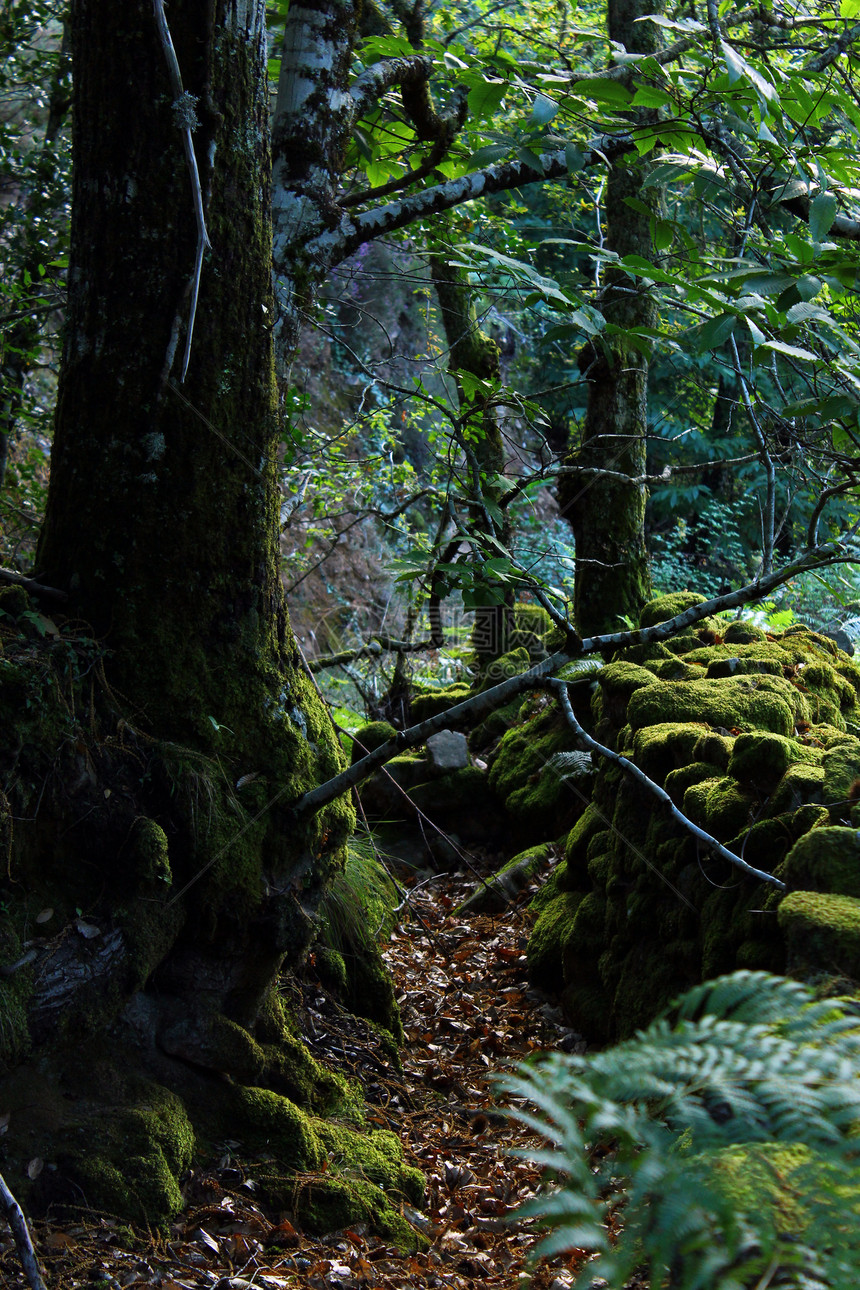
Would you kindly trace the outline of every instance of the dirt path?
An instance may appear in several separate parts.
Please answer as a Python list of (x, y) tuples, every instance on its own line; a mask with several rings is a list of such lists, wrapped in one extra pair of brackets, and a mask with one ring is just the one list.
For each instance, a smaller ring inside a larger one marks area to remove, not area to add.
[[(146, 1286), (166, 1290), (286, 1290), (292, 1287), (399, 1290), (409, 1287), (448, 1287), (459, 1290), (476, 1285), (509, 1290), (529, 1284), (523, 1269), (535, 1236), (530, 1226), (509, 1217), (537, 1188), (540, 1176), (529, 1162), (512, 1157), (513, 1148), (528, 1146), (528, 1136), (494, 1109), (490, 1089), (492, 1072), (544, 1046), (574, 1047), (579, 1038), (566, 1030), (552, 1005), (529, 989), (525, 973), (529, 891), (503, 916), (459, 917), (454, 911), (476, 880), (456, 874), (436, 876), (409, 893), (404, 920), (386, 955), (396, 980), (406, 1036), (402, 1076), (384, 1061), (368, 1039), (368, 1029), (341, 1011), (311, 982), (302, 1001), (313, 1048), (321, 1055), (335, 1055), (364, 1085), (372, 1125), (397, 1131), (409, 1156), (428, 1178), (424, 1211), (404, 1207), (403, 1214), (430, 1244), (423, 1252), (405, 1256), (367, 1232), (362, 1224), (322, 1240), (304, 1236), (287, 1220), (274, 1227), (253, 1203), (252, 1192), (225, 1158), (220, 1169), (194, 1179), (188, 1207), (167, 1241), (140, 1241), (126, 1250), (119, 1225), (101, 1217), (60, 1228), (41, 1223), (35, 1234), (49, 1289), (135, 1290)], [(574, 1262), (564, 1258), (534, 1270), (535, 1290), (563, 1290), (572, 1283)], [(16, 1288), (25, 1285), (10, 1238), (0, 1232), (0, 1284)]]

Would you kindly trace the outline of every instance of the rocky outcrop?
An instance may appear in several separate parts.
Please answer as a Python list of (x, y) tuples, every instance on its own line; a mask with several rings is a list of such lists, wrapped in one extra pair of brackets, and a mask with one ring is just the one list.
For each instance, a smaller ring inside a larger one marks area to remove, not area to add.
[[(568, 833), (563, 859), (539, 895), (537, 921), (528, 951), (534, 978), (561, 991), (572, 1025), (595, 1038), (612, 1039), (646, 1022), (677, 994), (698, 981), (741, 967), (860, 979), (860, 808), (854, 804), (860, 785), (860, 670), (830, 639), (801, 627), (773, 637), (751, 623), (708, 620), (673, 641), (621, 652), (598, 673), (591, 720), (601, 742), (628, 757), (667, 792), (688, 817), (749, 863), (782, 879), (789, 893), (749, 879), (704, 850), (660, 808), (654, 797), (611, 763), (600, 764), (590, 802)], [(643, 613), (643, 625), (665, 619), (696, 599), (690, 592), (652, 602)], [(535, 777), (527, 752), (537, 741), (521, 738), (520, 794)], [(512, 751), (521, 727), (503, 740)]]

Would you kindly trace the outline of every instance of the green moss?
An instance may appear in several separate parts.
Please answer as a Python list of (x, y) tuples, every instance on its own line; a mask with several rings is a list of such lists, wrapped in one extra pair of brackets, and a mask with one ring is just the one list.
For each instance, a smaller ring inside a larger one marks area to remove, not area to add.
[(713, 764), (695, 761), (667, 774), (663, 785), (666, 791), (672, 799), (676, 806), (682, 807), (686, 790), (692, 786), (707, 781), (713, 781), (715, 777)]
[(518, 676), (528, 670), (531, 665), (531, 660), (528, 650), (524, 647), (517, 647), (488, 662), (483, 670), (480, 682), (475, 688), (473, 693), (481, 693), (511, 677)]
[(470, 912), (501, 912), (512, 902), (549, 858), (553, 850), (553, 843), (544, 843), (517, 854), (485, 881), (480, 883), (471, 894), (458, 908), (457, 913)]
[(758, 820), (750, 826), (743, 826), (736, 836), (729, 839), (727, 844), (729, 849), (742, 856), (751, 864), (773, 874), (776, 867), (782, 861), (796, 836), (794, 829), (794, 816), (793, 811), (767, 819)]
[(693, 822), (704, 828), (719, 840), (723, 842), (750, 827), (758, 804), (758, 797), (746, 792), (730, 777), (723, 778), (705, 780), (691, 786), (685, 793), (683, 809)]
[(647, 668), (627, 661), (617, 661), (607, 665), (596, 675), (602, 691), (604, 705), (603, 714), (616, 725), (623, 725), (628, 701), (636, 690), (654, 683), (655, 679), (654, 673)]
[(570, 749), (570, 735), (555, 711), (546, 710), (511, 730), (502, 739), (491, 765), (489, 781), (491, 787), (517, 822), (530, 830), (534, 841), (555, 838), (581, 809), (581, 803), (570, 787), (549, 763), (555, 754)]
[(591, 801), (568, 835), (565, 847), (564, 856), (572, 886), (577, 886), (577, 879), (583, 875), (589, 845), (593, 837), (607, 828), (607, 817), (597, 804)]
[(702, 675), (701, 668), (693, 665), (676, 656), (672, 656), (667, 659), (662, 659), (645, 665), (650, 672), (658, 679), (665, 681), (687, 681), (699, 679)]
[(820, 765), (797, 763), (789, 767), (769, 799), (767, 806), (768, 812), (773, 815), (780, 815), (795, 811), (804, 804), (821, 802), (824, 779), (824, 771)]
[(520, 695), (508, 704), (491, 712), (468, 736), (469, 749), (475, 752), (487, 749), (505, 734), (514, 724), (523, 705)]
[(190, 1166), (195, 1140), (193, 1130), (180, 1100), (168, 1090), (150, 1083), (135, 1086), (142, 1103), (132, 1109), (103, 1105), (99, 1113), (76, 1131), (66, 1131), (59, 1136), (54, 1154), (59, 1173), (73, 1183), (77, 1196), (92, 1208), (104, 1210), (140, 1224), (160, 1227), (181, 1209), (184, 1202), (178, 1181)]
[(860, 899), (860, 836), (856, 829), (844, 827), (825, 827), (815, 829), (800, 838), (788, 854), (782, 876), (788, 887), (809, 891), (827, 892)]
[(681, 591), (664, 595), (654, 599), (645, 605), (640, 614), (640, 627), (646, 628), (669, 620), (689, 608), (704, 603), (704, 598), (698, 593), (690, 591)]
[(635, 761), (645, 774), (662, 785), (666, 776), (671, 770), (680, 769), (694, 761), (711, 761), (708, 746), (700, 741), (709, 733), (702, 724), (686, 722), (660, 722), (637, 730), (633, 739), (633, 750)]
[(279, 1208), (289, 1208), (295, 1201), (299, 1221), (310, 1233), (321, 1236), (367, 1222), (376, 1233), (405, 1253), (426, 1247), (427, 1241), (386, 1199), (376, 1186), (359, 1180), (318, 1176), (304, 1181), (298, 1186), (293, 1182), (281, 1192), (269, 1188), (270, 1204), (273, 1200)]
[(572, 953), (576, 957), (598, 955), (604, 944), (606, 917), (606, 901), (602, 892), (591, 891), (578, 903), (569, 935), (564, 941), (563, 954), (565, 962)]
[(412, 719), (417, 723), (443, 712), (461, 702), (471, 697), (474, 693), (466, 683), (458, 683), (451, 686), (432, 690), (419, 690), (411, 700), (411, 711)]
[(538, 914), (548, 905), (565, 891), (570, 889), (568, 869), (566, 862), (563, 860), (552, 869), (549, 875), (536, 892), (529, 906), (533, 913)]
[(523, 647), (527, 650), (531, 661), (536, 662), (548, 653), (547, 642), (553, 631), (554, 625), (547, 611), (539, 605), (520, 603), (514, 606), (514, 629), (512, 634), (511, 643), (514, 648)]
[(325, 1157), (324, 1149), (312, 1118), (287, 1098), (268, 1089), (236, 1086), (230, 1091), (235, 1115), (235, 1131), (253, 1151), (268, 1151), (276, 1157), (280, 1166), (292, 1173), (319, 1170)]
[(553, 899), (546, 901), (536, 922), (529, 939), (527, 951), (529, 974), (536, 984), (557, 989), (563, 980), (563, 960), (566, 947), (572, 937), (575, 917), (584, 897), (583, 893), (564, 891)]
[[(715, 658), (706, 665), (705, 676), (710, 679), (719, 679), (732, 676), (761, 675), (782, 676), (784, 672), (783, 660), (773, 659), (739, 658), (736, 651), (729, 650), (728, 656)], [(696, 656), (690, 655), (688, 662)]]
[(825, 803), (834, 807), (845, 806), (847, 812), (849, 794), (852, 784), (860, 775), (860, 741), (853, 739), (825, 751), (822, 760), (824, 774), (823, 799)]
[(793, 974), (806, 975), (823, 971), (841, 973), (855, 980), (860, 979), (860, 900), (848, 896), (806, 891), (795, 891), (786, 896), (779, 906), (778, 914), (779, 924), (785, 936), (789, 969)]
[(738, 1145), (723, 1149), (707, 1161), (712, 1184), (721, 1195), (731, 1201), (733, 1212), (739, 1216), (746, 1215), (787, 1237), (795, 1239), (804, 1227), (802, 1196), (806, 1190), (809, 1166), (813, 1158), (809, 1148), (804, 1145), (788, 1145), (773, 1143)]
[(135, 827), (132, 850), (133, 863), (138, 879), (148, 885), (161, 885), (163, 889), (171, 885), (172, 877), (168, 851), (168, 842), (166, 834), (160, 825), (151, 819), (139, 819)]
[(821, 760), (816, 751), (801, 744), (797, 740), (770, 733), (755, 732), (742, 734), (736, 738), (727, 772), (737, 780), (765, 791), (773, 789), (792, 764), (796, 763), (816, 764)]
[(389, 1193), (397, 1193), (417, 1206), (422, 1203), (424, 1192), (424, 1178), (420, 1171), (404, 1164), (403, 1149), (400, 1140), (394, 1133), (384, 1130), (376, 1130), (361, 1135), (340, 1125), (320, 1121), (317, 1125), (319, 1137), (326, 1153), (328, 1168), (339, 1175), (352, 1174), (372, 1183)]
[(395, 729), (390, 723), (383, 721), (375, 721), (362, 726), (354, 732), (355, 737), (352, 743), (351, 760), (353, 764), (369, 753), (374, 751), (395, 738), (397, 733)]
[(635, 692), (629, 701), (627, 717), (634, 730), (665, 723), (701, 722), (728, 730), (740, 728), (769, 730), (787, 736), (793, 733), (796, 721), (808, 718), (808, 710), (796, 690), (782, 677), (763, 676), (754, 678), (744, 677), (673, 683), (658, 681)]
[(729, 624), (724, 635), (725, 644), (747, 644), (767, 640), (767, 635), (764, 629), (747, 620), (736, 620)]

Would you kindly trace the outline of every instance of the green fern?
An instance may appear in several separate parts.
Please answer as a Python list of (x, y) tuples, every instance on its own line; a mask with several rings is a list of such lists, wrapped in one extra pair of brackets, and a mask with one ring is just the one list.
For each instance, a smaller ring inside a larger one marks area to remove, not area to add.
[[(502, 1080), (505, 1092), (536, 1107), (511, 1112), (547, 1140), (546, 1148), (528, 1155), (556, 1175), (560, 1186), (539, 1195), (520, 1212), (538, 1216), (549, 1231), (536, 1253), (549, 1255), (580, 1248), (594, 1253), (578, 1283), (584, 1286), (599, 1276), (620, 1287), (638, 1267), (646, 1269), (653, 1290), (734, 1290), (758, 1284), (855, 1290), (860, 1270), (860, 1143), (860, 1026), (849, 1001), (819, 1001), (800, 983), (762, 973), (739, 972), (692, 990), (646, 1030), (605, 1052), (586, 1056), (552, 1055)], [(620, 1239), (610, 1245), (605, 1224), (609, 1206), (623, 1206)]]

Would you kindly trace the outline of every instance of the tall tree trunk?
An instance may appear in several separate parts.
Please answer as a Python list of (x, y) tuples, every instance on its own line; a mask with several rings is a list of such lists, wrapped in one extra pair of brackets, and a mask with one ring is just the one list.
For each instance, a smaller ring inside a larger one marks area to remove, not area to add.
[[(448, 368), (457, 385), (463, 433), (461, 444), (467, 455), (467, 474), (471, 482), (469, 519), (476, 555), (499, 556), (490, 542), (494, 538), (507, 547), (510, 537), (509, 526), (498, 505), (502, 492), (500, 480), (505, 464), (504, 446), (496, 412), (482, 395), (469, 395), (459, 377), (461, 372), (482, 381), (495, 382), (500, 376), (499, 348), (495, 341), (480, 328), (470, 290), (461, 270), (449, 264), (443, 250), (431, 252), (430, 266), (448, 349)], [(492, 603), (476, 606), (472, 643), (476, 660), (482, 671), (506, 651), (513, 623), (512, 596), (509, 588), (488, 578), (487, 593)]]
[[(581, 359), (589, 380), (588, 402), (581, 443), (566, 463), (579, 469), (562, 477), (559, 493), (561, 509), (573, 528), (575, 544), (574, 618), (582, 636), (619, 630), (621, 616), (635, 619), (650, 594), (650, 577), (644, 532), (647, 493), (644, 485), (634, 481), (646, 472), (647, 394), (648, 359), (620, 336), (611, 336), (605, 346), (589, 344)], [(640, 166), (617, 163), (609, 168), (605, 196), (607, 245), (621, 257), (635, 253), (649, 260), (653, 253), (649, 216), (628, 203), (643, 201)], [(601, 309), (607, 322), (623, 328), (655, 327), (657, 319), (653, 297), (621, 272), (608, 271)], [(609, 0), (608, 37), (631, 53), (649, 53), (659, 46), (659, 27), (639, 20), (656, 9), (640, 0)], [(616, 475), (628, 475), (629, 482)]]
[[(69, 309), (47, 517), (38, 553), (39, 576), (69, 594), (70, 623), (39, 674), (3, 672), (43, 699), (38, 723), (9, 689), (21, 747), (12, 809), (0, 793), (0, 827), (10, 841), (12, 814), (38, 816), (34, 828), (15, 826), (10, 905), (0, 908), (0, 1063), (10, 1068), (34, 1045), (34, 1062), (11, 1071), (4, 1090), (16, 1129), (7, 1139), (12, 1176), (26, 1179), (27, 1161), (40, 1154), (59, 1166), (40, 1181), (46, 1200), (59, 1194), (156, 1223), (182, 1204), (177, 1179), (188, 1165), (194, 1127), (268, 1150), (269, 1203), (287, 1208), (295, 1170), (322, 1168), (327, 1132), (304, 1113), (346, 1106), (353, 1095), (343, 1081), (319, 1068), (291, 1030), (274, 987), (279, 971), (304, 961), (320, 896), (341, 859), (354, 814), (343, 799), (301, 826), (289, 816), (290, 803), (341, 767), (341, 746), (292, 638), (279, 582), (276, 394), (273, 361), (272, 242), (264, 6), (261, 0), (175, 0), (167, 11), (187, 98), (177, 105), (149, 0), (75, 0), (72, 11), (75, 167)], [(193, 136), (209, 235), (186, 381), (180, 379), (197, 237), (193, 200), (179, 128), (193, 105), (200, 124)], [(351, 1166), (354, 1174), (397, 1187), (402, 1174), (388, 1142), (384, 1151)], [(46, 906), (54, 936), (23, 952), (34, 913)], [(345, 1223), (379, 1209), (379, 1189), (340, 1208)], [(83, 619), (108, 651), (99, 659), (74, 631)], [(353, 1138), (341, 1129), (333, 1158), (350, 1162)], [(21, 768), (29, 756), (41, 777), (28, 789)]]

